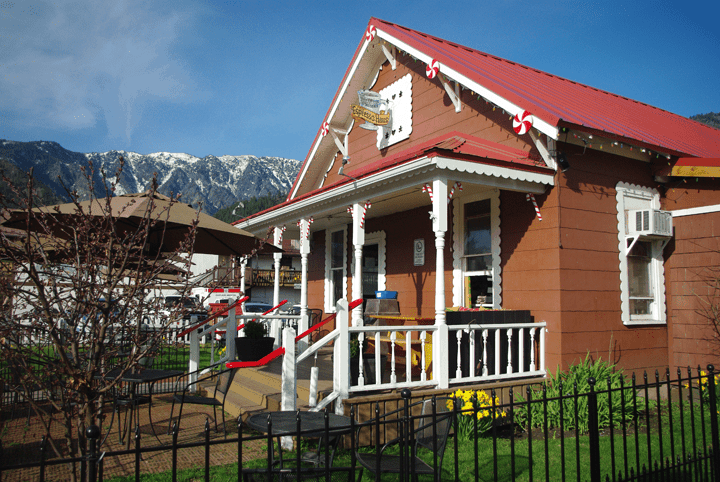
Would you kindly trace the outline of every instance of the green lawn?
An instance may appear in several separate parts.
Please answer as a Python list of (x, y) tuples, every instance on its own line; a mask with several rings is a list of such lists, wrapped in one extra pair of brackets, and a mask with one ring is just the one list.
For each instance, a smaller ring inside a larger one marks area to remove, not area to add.
[[(559, 436), (545, 440), (540, 431), (534, 431), (531, 443), (525, 433), (517, 438), (513, 448), (508, 438), (498, 438), (494, 445), (492, 436), (478, 437), (477, 442), (477, 459), (475, 455), (475, 441), (457, 442), (458, 464), (458, 479), (464, 482), (479, 481), (507, 481), (566, 480), (571, 481), (578, 480), (577, 468), (579, 464), (581, 480), (589, 480), (589, 437), (583, 434), (577, 439), (571, 434), (565, 436), (564, 443)], [(623, 442), (622, 427), (617, 428), (613, 437), (607, 432), (600, 436), (600, 451), (602, 480), (614, 473), (625, 472), (625, 454), (628, 454), (627, 467), (636, 471), (648, 466), (648, 458), (653, 465), (662, 458), (683, 457), (683, 437), (685, 441), (685, 452), (699, 451), (710, 442), (710, 421), (708, 415), (703, 421), (696, 404), (691, 416), (689, 405), (685, 403), (682, 415), (677, 404), (672, 405), (672, 414), (667, 409), (667, 405), (663, 402), (661, 416), (664, 429), (661, 433), (652, 428), (648, 432), (644, 417), (639, 421), (637, 433), (632, 422), (627, 428), (628, 435)], [(455, 480), (455, 439), (450, 437), (442, 469), (442, 480)], [(237, 480), (237, 464), (210, 467), (211, 481)], [(197, 468), (178, 472), (178, 480), (185, 481), (203, 480), (205, 469)], [(335, 466), (351, 466), (351, 452), (342, 450), (335, 456)], [(689, 469), (678, 469), (673, 477), (664, 480), (695, 480)], [(143, 474), (143, 480), (153, 481), (170, 480), (170, 473), (154, 474)], [(265, 468), (267, 461), (263, 458), (246, 463), (245, 468)], [(657, 411), (653, 410), (654, 414), (649, 419), (650, 427), (657, 427)], [(363, 475), (363, 481), (375, 480), (367, 469)], [(295, 455), (293, 451), (284, 455), (285, 460), (294, 460)], [(426, 461), (432, 464), (432, 454), (422, 454)], [(113, 482), (126, 481), (134, 478), (112, 478)], [(397, 476), (386, 476), (382, 480), (397, 480)], [(497, 453), (496, 464), (493, 455), (494, 449)], [(304, 442), (300, 450), (307, 450)], [(514, 469), (511, 462), (515, 458)]]

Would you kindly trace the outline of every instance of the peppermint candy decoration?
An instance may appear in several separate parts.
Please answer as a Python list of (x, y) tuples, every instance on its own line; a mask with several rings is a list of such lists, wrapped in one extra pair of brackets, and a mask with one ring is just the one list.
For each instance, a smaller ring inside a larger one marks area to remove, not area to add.
[(532, 126), (533, 122), (533, 116), (528, 111), (524, 111), (516, 115), (513, 119), (513, 128), (516, 133), (520, 135), (527, 133)]
[(428, 78), (432, 79), (434, 78), (438, 75), (440, 66), (439, 62), (435, 59), (433, 59), (426, 67), (426, 74)]
[(323, 137), (327, 135), (329, 132), (329, 124), (328, 122), (324, 122), (322, 125), (321, 130), (321, 134)]
[(376, 33), (376, 29), (374, 25), (370, 25), (367, 30), (365, 35), (366, 41), (371, 42), (375, 37)]
[(538, 205), (534, 196), (532, 193), (528, 193), (527, 195), (526, 193), (526, 200), (528, 201), (532, 201), (533, 204), (536, 212), (536, 214), (539, 220), (542, 221), (542, 218)]

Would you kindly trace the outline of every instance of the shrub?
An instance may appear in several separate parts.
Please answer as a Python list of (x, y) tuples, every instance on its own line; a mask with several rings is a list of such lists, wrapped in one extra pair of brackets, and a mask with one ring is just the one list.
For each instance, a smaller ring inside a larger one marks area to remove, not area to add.
[(246, 338), (256, 339), (265, 337), (267, 335), (267, 331), (264, 323), (251, 320), (245, 323), (244, 334)]
[[(611, 389), (619, 389), (625, 381), (623, 371), (615, 369), (615, 365), (599, 359), (593, 362), (589, 354), (578, 365), (571, 365), (566, 372), (557, 371), (541, 388), (533, 389), (527, 388), (534, 402), (531, 404), (532, 428), (544, 426), (544, 403), (537, 401), (545, 396), (548, 400), (547, 405), (548, 428), (561, 428), (560, 400), (556, 398), (562, 396), (562, 426), (564, 430), (572, 430), (577, 427), (580, 433), (585, 433), (589, 430), (588, 396), (577, 397), (577, 419), (575, 415), (575, 398), (571, 395), (588, 393), (591, 389), (587, 380), (593, 376), (596, 380), (595, 391), (600, 392), (597, 397), (598, 411), (598, 424), (600, 429), (609, 427), (611, 402), (613, 413), (613, 422), (617, 425), (622, 423), (623, 405), (626, 421), (633, 419), (633, 393), (630, 389), (613, 391), (607, 396), (608, 382)], [(517, 399), (521, 404), (516, 408), (515, 420), (521, 427), (528, 428), (528, 404), (522, 403), (527, 401), (521, 394)]]
[[(495, 421), (505, 417), (505, 412), (497, 408), (500, 404), (500, 399), (495, 396), (494, 403), (495, 408), (493, 410), (493, 398), (484, 391), (463, 390), (459, 389), (453, 394), (461, 405), (459, 414), (457, 436), (459, 440), (473, 440), (475, 432), (475, 423), (474, 418), (477, 418), (477, 433), (481, 434), (489, 430)], [(453, 411), (453, 401), (449, 400), (446, 406)]]

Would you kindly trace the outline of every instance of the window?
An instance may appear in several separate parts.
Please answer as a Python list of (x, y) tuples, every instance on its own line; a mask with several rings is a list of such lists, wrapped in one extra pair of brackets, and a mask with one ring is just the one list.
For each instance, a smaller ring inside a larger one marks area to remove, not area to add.
[(336, 302), (341, 299), (346, 298), (346, 276), (347, 264), (346, 228), (344, 225), (341, 229), (333, 231), (326, 231), (326, 271), (325, 312), (334, 312)]
[(621, 306), (623, 323), (627, 325), (638, 324), (657, 324), (666, 322), (664, 280), (663, 249), (668, 239), (634, 234), (628, 228), (628, 211), (659, 209), (659, 194), (653, 189), (620, 182), (616, 187), (617, 195), (619, 255), (620, 261)]
[(500, 308), (500, 244), (499, 191), (495, 190), (482, 195), (456, 199), (454, 207), (454, 228), (453, 301), (454, 306)]

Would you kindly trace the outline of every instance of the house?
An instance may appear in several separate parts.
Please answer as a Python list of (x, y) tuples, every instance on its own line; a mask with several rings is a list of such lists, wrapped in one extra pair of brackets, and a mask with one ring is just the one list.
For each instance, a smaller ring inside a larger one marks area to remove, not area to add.
[[(705, 267), (720, 265), (715, 223), (720, 227), (720, 143), (720, 131), (652, 106), (559, 77), (376, 18), (372, 17), (324, 119), (318, 119), (318, 130), (286, 202), (237, 222), (236, 226), (261, 236), (273, 227), (277, 236), (300, 240), (302, 281), (301, 306), (334, 312), (337, 300), (366, 298), (377, 290), (397, 290), (400, 315), (407, 317), (434, 318), (437, 328), (447, 325), (447, 307), (529, 310), (535, 323), (545, 322), (544, 365), (552, 371), (590, 355), (613, 361), (628, 370), (649, 370), (704, 365), (715, 360), (716, 347), (709, 324), (697, 313), (708, 292)], [(432, 347), (434, 360), (447, 358), (446, 337)], [(351, 313), (352, 326), (362, 325), (362, 307)]]

